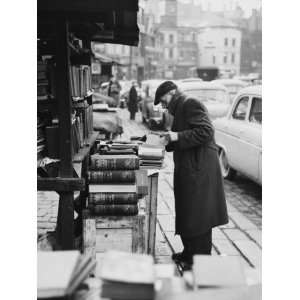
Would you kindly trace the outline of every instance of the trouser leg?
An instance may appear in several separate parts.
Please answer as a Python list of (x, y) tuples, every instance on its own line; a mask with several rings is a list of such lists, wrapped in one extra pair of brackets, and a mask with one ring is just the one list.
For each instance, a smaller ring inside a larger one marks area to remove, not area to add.
[(212, 230), (210, 229), (209, 231), (200, 235), (193, 237), (181, 237), (184, 247), (184, 251), (189, 260), (192, 261), (193, 254), (194, 255), (198, 254), (207, 255), (211, 255), (212, 243)]

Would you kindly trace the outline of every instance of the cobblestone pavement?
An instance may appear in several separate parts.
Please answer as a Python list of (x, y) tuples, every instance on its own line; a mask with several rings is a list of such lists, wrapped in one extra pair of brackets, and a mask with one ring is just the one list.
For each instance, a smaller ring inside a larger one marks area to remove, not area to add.
[[(240, 257), (245, 266), (259, 268), (261, 267), (261, 251), (262, 247), (261, 234), (262, 206), (262, 194), (261, 187), (239, 175), (234, 181), (225, 181), (225, 190), (229, 215), (229, 223), (223, 226), (213, 229), (213, 254), (216, 255), (220, 254)], [(156, 262), (167, 263), (172, 261), (170, 257), (173, 252), (181, 251), (183, 246), (179, 237), (174, 235), (174, 226), (175, 218), (173, 188), (173, 168), (172, 153), (166, 153), (164, 166), (159, 175), (157, 224), (156, 245)], [(54, 230), (55, 226), (58, 202), (58, 195), (54, 192), (38, 192), (38, 233), (42, 234), (49, 230)], [(135, 121), (129, 120), (129, 115), (127, 109), (120, 109), (119, 114), (123, 121), (123, 125), (124, 133), (122, 138), (126, 139), (133, 135), (143, 135), (150, 130), (142, 124), (139, 112)]]

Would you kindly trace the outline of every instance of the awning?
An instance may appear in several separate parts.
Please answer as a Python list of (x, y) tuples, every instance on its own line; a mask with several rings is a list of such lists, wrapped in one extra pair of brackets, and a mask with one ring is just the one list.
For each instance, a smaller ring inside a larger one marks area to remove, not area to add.
[(113, 43), (137, 46), (139, 39), (139, 29), (137, 24), (138, 0), (37, 0), (38, 22), (38, 33), (53, 30), (53, 24), (48, 23), (54, 22), (58, 18), (65, 17), (69, 22), (71, 31), (75, 33), (78, 38), (107, 43)]
[(113, 64), (122, 66), (122, 64), (117, 60), (102, 54), (95, 52), (94, 55), (95, 59), (100, 61), (101, 62), (105, 64)]

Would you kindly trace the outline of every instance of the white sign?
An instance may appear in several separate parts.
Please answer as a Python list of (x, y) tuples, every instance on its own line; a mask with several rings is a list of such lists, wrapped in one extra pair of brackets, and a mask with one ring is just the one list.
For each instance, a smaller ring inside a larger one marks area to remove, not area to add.
[(101, 67), (100, 63), (96, 62), (92, 62), (94, 63), (91, 63), (91, 70), (92, 74), (101, 74)]

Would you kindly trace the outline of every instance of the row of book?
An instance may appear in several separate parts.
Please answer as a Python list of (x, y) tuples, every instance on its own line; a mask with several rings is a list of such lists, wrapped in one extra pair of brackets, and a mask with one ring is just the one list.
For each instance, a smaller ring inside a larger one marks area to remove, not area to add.
[(159, 145), (154, 145), (145, 143), (141, 141), (123, 141), (105, 142), (103, 141), (99, 146), (99, 152), (102, 154), (111, 155), (130, 154), (134, 154), (138, 155), (141, 167), (157, 169), (161, 168), (163, 164), (165, 151), (163, 147)]
[(42, 158), (42, 154), (46, 146), (46, 141), (44, 131), (44, 124), (41, 119), (42, 118), (37, 117), (37, 158), (40, 159)]
[(41, 60), (37, 60), (37, 99), (38, 101), (42, 101), (50, 99), (54, 97), (55, 97), (56, 92), (55, 94), (54, 73), (54, 67), (53, 63)]
[[(77, 110), (75, 114), (73, 115), (72, 120), (71, 130), (72, 146), (72, 151), (73, 155), (77, 153), (84, 145), (93, 131), (92, 114), (92, 106), (86, 105), (84, 109)], [(50, 126), (46, 126), (45, 131), (46, 139), (47, 153), (48, 157), (53, 158), (59, 158), (59, 125), (57, 120), (54, 124)]]
[(69, 71), (70, 76), (71, 92), (72, 95), (75, 99), (79, 97), (81, 98), (87, 96), (88, 92), (92, 90), (91, 73), (91, 67), (86, 65), (81, 65), (79, 66), (70, 66)]
[(135, 155), (107, 155), (95, 154), (91, 156), (91, 161), (90, 168), (88, 172), (89, 192), (88, 207), (91, 213), (97, 215), (138, 215), (138, 197), (136, 181), (136, 172), (139, 168), (139, 158)]

